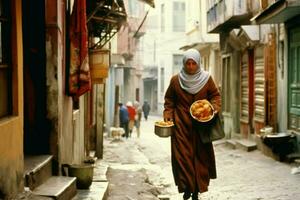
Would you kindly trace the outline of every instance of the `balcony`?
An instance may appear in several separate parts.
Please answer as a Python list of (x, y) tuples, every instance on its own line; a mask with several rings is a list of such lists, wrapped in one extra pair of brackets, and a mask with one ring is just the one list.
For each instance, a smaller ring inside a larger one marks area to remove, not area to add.
[(207, 13), (207, 29), (209, 33), (219, 33), (222, 31), (229, 31), (235, 28), (239, 28), (242, 25), (246, 25), (250, 24), (250, 19), (252, 16), (251, 5), (251, 1), (247, 0), (211, 0), (213, 1), (209, 1)]
[(265, 9), (250, 20), (257, 22), (255, 23), (259, 24), (266, 24), (283, 23), (295, 17), (300, 14), (300, 1), (298, 0), (277, 0), (272, 3), (268, 3), (265, 7)]

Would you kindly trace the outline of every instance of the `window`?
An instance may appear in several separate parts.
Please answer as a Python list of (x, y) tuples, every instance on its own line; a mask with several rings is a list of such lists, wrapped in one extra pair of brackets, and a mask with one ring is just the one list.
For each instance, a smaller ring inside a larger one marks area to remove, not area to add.
[(226, 112), (230, 112), (230, 104), (232, 103), (231, 100), (231, 96), (229, 95), (223, 95), (226, 94), (230, 94), (230, 79), (231, 81), (230, 74), (230, 67), (231, 61), (230, 56), (227, 56), (222, 59), (222, 87), (223, 85), (222, 92), (222, 96), (226, 96), (226, 98), (222, 98), (223, 111)]
[(165, 30), (165, 6), (163, 3), (161, 6), (161, 32), (164, 32)]
[(175, 74), (179, 73), (181, 69), (183, 66), (183, 57), (184, 56), (180, 55), (177, 54), (173, 55), (173, 74)]
[(202, 65), (204, 70), (209, 71), (209, 55), (206, 55), (202, 57), (201, 61), (202, 63), (201, 62)]
[(9, 50), (11, 49), (10, 44), (10, 25), (9, 12), (10, 10), (9, 5), (9, 1), (0, 0), (0, 117), (2, 117), (13, 114), (12, 113), (12, 90), (11, 86), (12, 84), (11, 71), (10, 58), (10, 54)]
[(183, 2), (173, 2), (173, 31), (176, 32), (184, 32), (185, 30), (185, 3)]

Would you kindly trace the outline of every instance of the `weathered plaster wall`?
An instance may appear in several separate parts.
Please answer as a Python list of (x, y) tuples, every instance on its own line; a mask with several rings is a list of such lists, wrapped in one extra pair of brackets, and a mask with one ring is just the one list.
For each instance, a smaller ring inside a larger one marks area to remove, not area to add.
[(231, 76), (230, 85), (230, 89), (231, 93), (227, 95), (231, 95), (231, 105), (232, 105), (230, 109), (231, 111), (233, 122), (233, 129), (234, 133), (240, 133), (240, 87), (240, 60), (241, 54), (240, 56), (240, 51), (234, 51), (232, 55), (232, 65), (230, 69)]
[(23, 72), (22, 27), (22, 22), (21, 18), (22, 14), (21, 6), (21, 2), (15, 3), (15, 0), (11, 1), (12, 5), (12, 17), (13, 15), (12, 24), (12, 49), (14, 49), (12, 57), (12, 68), (17, 73), (13, 73), (13, 117), (6, 118), (0, 120), (0, 198), (8, 199), (12, 199), (17, 193), (23, 191), (23, 164), (24, 160), (23, 155), (23, 85)]
[(46, 42), (47, 66), (47, 107), (48, 117), (51, 121), (52, 125), (51, 137), (50, 139), (51, 151), (50, 153), (54, 155), (54, 160), (60, 164), (63, 163), (71, 163), (73, 151), (72, 145), (73, 141), (73, 135), (72, 118), (73, 114), (72, 101), (71, 97), (66, 96), (65, 79), (65, 19), (64, 15), (65, 9), (65, 0), (57, 0), (55, 1), (46, 1), (46, 24), (47, 28), (46, 33), (47, 37)]
[[(278, 37), (277, 60), (277, 95), (277, 100), (278, 128), (278, 132), (284, 132), (287, 130), (288, 118), (288, 107), (286, 106), (281, 106), (284, 105), (288, 105), (288, 98), (287, 100), (288, 94), (288, 44), (287, 29), (283, 26), (285, 25), (278, 26), (280, 37)], [(282, 51), (279, 55), (280, 48), (280, 44), (279, 46), (280, 41), (283, 46), (281, 50)]]
[[(105, 107), (104, 97), (105, 95), (105, 85), (101, 84), (100, 84), (96, 86), (96, 91), (97, 95), (96, 100), (96, 157), (101, 158), (99, 159), (103, 158), (103, 136), (104, 128), (103, 130)], [(109, 126), (108, 129), (109, 131)]]

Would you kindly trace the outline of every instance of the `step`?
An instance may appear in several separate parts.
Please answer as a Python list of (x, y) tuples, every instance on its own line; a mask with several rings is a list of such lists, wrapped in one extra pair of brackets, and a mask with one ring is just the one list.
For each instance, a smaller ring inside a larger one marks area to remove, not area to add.
[(36, 188), (32, 191), (33, 194), (48, 197), (50, 197), (57, 200), (69, 200), (73, 198), (76, 194), (77, 193), (76, 186), (76, 178), (74, 177), (53, 176), (52, 176), (41, 185)]
[(236, 149), (236, 140), (232, 139), (228, 139), (227, 141), (226, 139), (226, 146), (232, 149)]
[(242, 140), (237, 140), (236, 143), (237, 148), (239, 148), (248, 152), (251, 151), (256, 150), (257, 148), (257, 144), (255, 142), (245, 139), (240, 139)]
[(103, 182), (105, 181), (99, 182), (97, 182), (93, 181), (89, 189), (84, 190), (78, 189), (77, 191), (77, 195), (71, 200), (101, 200), (106, 199), (107, 192), (108, 186), (108, 182)]
[(96, 161), (96, 164), (94, 168), (93, 179), (93, 181), (98, 182), (103, 182), (107, 181), (106, 172), (107, 174), (108, 165), (106, 164), (101, 163), (100, 161)]
[(53, 200), (53, 198), (49, 197), (45, 197), (33, 194), (32, 193), (30, 190), (26, 190), (26, 188), (24, 191), (18, 194), (15, 200), (17, 199), (18, 200)]
[(85, 190), (82, 190), (78, 189), (77, 191), (77, 195), (71, 200), (99, 200), (106, 199), (106, 192), (108, 188), (108, 183), (106, 175), (108, 167), (108, 165), (104, 163), (99, 160), (97, 160), (95, 165), (93, 177), (93, 181), (89, 189)]
[(32, 190), (40, 185), (44, 182), (50, 177), (52, 176), (52, 160), (53, 156), (51, 155), (25, 155), (24, 160), (24, 185)]

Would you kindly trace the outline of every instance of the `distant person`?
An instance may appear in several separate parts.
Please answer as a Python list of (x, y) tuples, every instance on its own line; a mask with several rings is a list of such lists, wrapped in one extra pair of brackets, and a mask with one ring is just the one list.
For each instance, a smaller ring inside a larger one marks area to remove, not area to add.
[(136, 112), (135, 119), (135, 125), (137, 132), (137, 136), (139, 139), (140, 135), (140, 126), (142, 114), (142, 109), (139, 102), (137, 101), (134, 102), (134, 107)]
[(193, 200), (198, 200), (198, 192), (203, 193), (207, 191), (210, 180), (216, 178), (216, 166), (213, 146), (211, 142), (205, 143), (201, 140), (200, 133), (189, 112), (190, 107), (194, 101), (202, 99), (207, 99), (212, 105), (216, 113), (219, 112), (221, 108), (221, 97), (218, 89), (214, 81), (208, 72), (204, 71), (200, 63), (200, 53), (195, 49), (188, 49), (183, 56), (183, 65), (180, 72), (172, 77), (168, 88), (165, 94), (164, 111), (163, 115), (165, 121), (173, 121), (175, 125), (174, 133), (171, 137), (171, 156), (173, 176), (179, 192), (183, 193), (183, 199), (190, 199), (191, 195)]
[(128, 128), (129, 120), (129, 115), (127, 107), (125, 106), (121, 103), (119, 103), (119, 115), (120, 127), (121, 127), (124, 129), (125, 135), (124, 135), (127, 139), (129, 135), (129, 126)]
[(136, 112), (135, 111), (135, 107), (134, 109), (133, 105), (131, 101), (128, 101), (126, 104), (127, 110), (128, 108), (129, 120), (129, 137), (131, 137), (134, 126)]
[(144, 101), (144, 103), (142, 107), (142, 108), (144, 115), (145, 120), (149, 119), (148, 118), (149, 113), (151, 108), (150, 107), (149, 103), (146, 101)]

